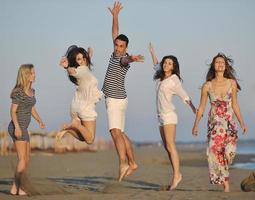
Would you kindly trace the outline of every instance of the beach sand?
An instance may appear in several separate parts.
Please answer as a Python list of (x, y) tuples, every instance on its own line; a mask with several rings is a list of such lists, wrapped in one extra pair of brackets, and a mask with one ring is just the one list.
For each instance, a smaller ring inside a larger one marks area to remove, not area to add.
[[(178, 145), (181, 161), (181, 170), (183, 175), (183, 179), (176, 190), (170, 192), (165, 190), (169, 182), (171, 175), (171, 170), (167, 155), (163, 148), (155, 146), (139, 147), (135, 148), (135, 156), (139, 167), (137, 171), (119, 184), (116, 180), (118, 173), (118, 160), (115, 150), (109, 150), (94, 152), (68, 153), (64, 154), (56, 154), (41, 152), (33, 152), (28, 172), (30, 178), (30, 184), (39, 192), (35, 195), (28, 197), (21, 197), (9, 195), (9, 190), (12, 183), (13, 172), (16, 161), (16, 153), (6, 156), (0, 157), (0, 200), (22, 199), (49, 200), (63, 200), (68, 199), (72, 200), (101, 199), (107, 200), (114, 199), (118, 200), (125, 199), (144, 199), (181, 200), (185, 199), (208, 200), (214, 199), (223, 200), (227, 199), (236, 200), (244, 200), (255, 199), (255, 192), (242, 192), (240, 188), (240, 182), (253, 171), (230, 168), (230, 175), (231, 193), (223, 193), (221, 186), (210, 185), (208, 179), (208, 171), (206, 157), (204, 148), (194, 150), (194, 148), (183, 148), (185, 145)], [(245, 156), (236, 156), (235, 162), (242, 161), (247, 161), (255, 155)]]

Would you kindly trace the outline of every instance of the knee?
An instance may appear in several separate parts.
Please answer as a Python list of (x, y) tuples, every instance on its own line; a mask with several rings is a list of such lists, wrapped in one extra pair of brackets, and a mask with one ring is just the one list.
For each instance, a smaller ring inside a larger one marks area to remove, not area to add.
[(25, 157), (23, 158), (24, 157), (18, 159), (20, 160), (18, 162), (19, 168), (21, 171), (25, 169), (27, 165), (27, 159)]
[(30, 156), (29, 155), (26, 159), (26, 164), (27, 166), (30, 160)]
[(119, 129), (113, 128), (115, 129), (111, 129), (110, 131), (113, 138), (117, 138), (121, 136), (121, 131)]
[(93, 144), (94, 142), (94, 137), (92, 138), (88, 138), (86, 141), (87, 144)]
[(165, 147), (168, 152), (171, 153), (174, 151), (176, 151), (176, 147), (174, 143), (167, 143)]

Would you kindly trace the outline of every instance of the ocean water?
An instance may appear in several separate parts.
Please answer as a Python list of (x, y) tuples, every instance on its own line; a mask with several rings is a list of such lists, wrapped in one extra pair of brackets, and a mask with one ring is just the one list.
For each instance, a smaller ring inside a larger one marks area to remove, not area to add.
[(245, 155), (250, 154), (255, 154), (255, 143), (254, 145), (244, 146), (245, 145), (239, 146), (237, 148), (237, 153), (240, 154), (247, 154)]
[(235, 163), (233, 166), (233, 167), (238, 168), (251, 170), (255, 170), (255, 145), (246, 145), (248, 146), (243, 145), (242, 146), (238, 146), (237, 149), (237, 154), (244, 155), (252, 154), (254, 155), (254, 159), (253, 157), (249, 162), (241, 163)]

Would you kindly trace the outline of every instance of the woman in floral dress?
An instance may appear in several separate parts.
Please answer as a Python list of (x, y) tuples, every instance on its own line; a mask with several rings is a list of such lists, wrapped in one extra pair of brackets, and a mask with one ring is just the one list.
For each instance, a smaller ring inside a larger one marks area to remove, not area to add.
[(206, 77), (206, 81), (202, 87), (200, 103), (192, 131), (192, 135), (198, 135), (198, 125), (205, 109), (208, 97), (209, 97), (211, 106), (208, 116), (208, 143), (207, 152), (209, 168), (210, 183), (223, 185), (225, 192), (229, 192), (229, 166), (232, 162), (235, 156), (237, 139), (238, 139), (237, 132), (237, 125), (235, 119), (236, 117), (245, 134), (247, 131), (237, 100), (237, 91), (241, 89), (235, 77), (235, 72), (232, 66), (233, 60), (220, 53), (213, 58), (213, 59)]

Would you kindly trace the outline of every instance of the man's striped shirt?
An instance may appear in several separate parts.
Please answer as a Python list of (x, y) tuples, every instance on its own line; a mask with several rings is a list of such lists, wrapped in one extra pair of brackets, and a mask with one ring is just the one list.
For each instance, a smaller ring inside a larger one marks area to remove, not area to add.
[(130, 67), (130, 65), (128, 65), (124, 66), (121, 62), (121, 58), (122, 58), (128, 55), (127, 53), (125, 56), (116, 56), (114, 55), (116, 54), (112, 53), (109, 63), (104, 82), (102, 90), (105, 96), (107, 97), (121, 99), (125, 99), (127, 96), (125, 89), (125, 80), (126, 74), (128, 70)]

